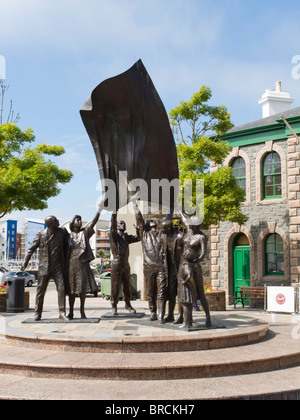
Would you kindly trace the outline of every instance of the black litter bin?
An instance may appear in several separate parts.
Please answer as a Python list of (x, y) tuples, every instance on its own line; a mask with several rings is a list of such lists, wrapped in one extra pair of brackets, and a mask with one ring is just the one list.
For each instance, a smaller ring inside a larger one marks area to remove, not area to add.
[(25, 282), (24, 278), (20, 278), (16, 277), (17, 278), (12, 278), (8, 280), (7, 285), (7, 291), (6, 312), (9, 313), (15, 313), (24, 312), (24, 300)]

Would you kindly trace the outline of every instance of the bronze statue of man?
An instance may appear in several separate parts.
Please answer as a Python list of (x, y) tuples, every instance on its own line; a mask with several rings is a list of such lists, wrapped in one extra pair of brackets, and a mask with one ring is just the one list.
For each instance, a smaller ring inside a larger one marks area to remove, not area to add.
[(121, 285), (123, 286), (123, 292), (125, 303), (125, 308), (131, 313), (137, 313), (131, 304), (130, 283), (130, 268), (128, 260), (129, 258), (129, 245), (140, 241), (139, 236), (129, 235), (126, 232), (126, 223), (122, 220), (118, 222), (116, 214), (112, 214), (111, 224), (110, 239), (111, 252), (113, 256), (111, 272), (111, 302), (113, 313), (113, 315), (117, 315), (117, 307), (119, 300), (119, 296)]
[(163, 245), (165, 249), (166, 260), (167, 262), (168, 284), (167, 292), (168, 310), (168, 314), (166, 318), (165, 317), (165, 322), (175, 322), (174, 313), (176, 304), (177, 290), (177, 285), (178, 281), (177, 276), (181, 255), (181, 243), (180, 239), (182, 235), (175, 231), (172, 220), (165, 219), (162, 223), (161, 227), (163, 235), (162, 236)]
[(23, 271), (25, 270), (34, 252), (39, 248), (40, 252), (39, 259), (39, 276), (36, 296), (35, 317), (34, 316), (35, 321), (39, 321), (41, 319), (42, 315), (44, 299), (50, 278), (53, 278), (58, 292), (59, 319), (64, 321), (68, 321), (65, 314), (66, 308), (66, 294), (68, 293), (67, 270), (67, 260), (68, 238), (68, 234), (66, 230), (59, 227), (59, 222), (55, 216), (50, 216), (45, 219), (46, 229), (38, 233), (28, 251), (21, 269)]
[[(157, 222), (152, 219), (145, 221), (136, 203), (136, 197), (133, 196), (131, 200), (133, 204), (137, 223), (137, 227), (139, 231), (139, 235), (141, 239), (144, 259), (144, 274), (146, 282), (147, 292), (147, 298), (151, 314), (150, 317), (150, 321), (155, 321), (158, 319), (162, 324), (165, 323), (165, 316), (167, 296), (168, 278), (167, 272), (166, 257), (162, 239), (162, 231), (157, 229)], [(158, 311), (158, 318), (157, 315), (157, 309)]]

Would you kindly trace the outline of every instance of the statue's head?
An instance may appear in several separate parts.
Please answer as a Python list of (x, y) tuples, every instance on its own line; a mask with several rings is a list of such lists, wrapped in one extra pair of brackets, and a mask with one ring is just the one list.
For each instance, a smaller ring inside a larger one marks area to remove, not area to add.
[(189, 229), (190, 229), (195, 233), (196, 233), (200, 232), (203, 221), (203, 218), (201, 218), (198, 216), (192, 216), (188, 222)]
[(163, 221), (161, 225), (163, 233), (168, 234), (166, 235), (171, 234), (172, 234), (174, 229), (173, 224), (174, 223), (170, 220), (167, 220), (167, 219)]
[(49, 216), (45, 219), (45, 223), (48, 228), (53, 228), (51, 229), (58, 228), (60, 224), (58, 220), (55, 216)]
[(118, 222), (117, 227), (118, 231), (125, 232), (126, 230), (126, 223), (122, 220)]
[(70, 231), (73, 232), (75, 231), (75, 227), (76, 228), (80, 230), (82, 226), (82, 217), (78, 215), (75, 215), (70, 223), (69, 228), (70, 226)]
[(146, 231), (155, 230), (157, 229), (157, 221), (154, 219), (148, 219), (146, 222), (146, 226), (145, 224)]

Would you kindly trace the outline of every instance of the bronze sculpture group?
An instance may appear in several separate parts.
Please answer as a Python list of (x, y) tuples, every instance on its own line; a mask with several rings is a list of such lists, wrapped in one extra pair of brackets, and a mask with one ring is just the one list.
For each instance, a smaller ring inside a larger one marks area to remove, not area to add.
[[(170, 214), (162, 223), (161, 229), (157, 229), (157, 222), (152, 219), (145, 221), (137, 205), (137, 196), (133, 196), (131, 200), (133, 204), (140, 238), (142, 243), (144, 262), (144, 275), (146, 282), (148, 303), (151, 314), (150, 321), (158, 321), (162, 324), (169, 322), (176, 324), (182, 324), (181, 328), (191, 328), (193, 324), (193, 307), (199, 300), (206, 314), (206, 328), (211, 327), (211, 321), (209, 305), (205, 295), (201, 264), (207, 252), (207, 237), (200, 229), (201, 223), (197, 217), (192, 217), (189, 222), (182, 213), (181, 218), (187, 229), (187, 233), (175, 231)], [(174, 310), (178, 298), (179, 314), (178, 319), (174, 319)], [(165, 318), (167, 301), (168, 303), (168, 314)]]
[[(186, 227), (186, 233), (174, 231), (172, 219), (164, 219), (160, 230), (155, 219), (150, 219), (145, 221), (137, 205), (137, 196), (133, 196), (131, 200), (135, 211), (137, 226), (137, 232), (135, 236), (126, 234), (126, 225), (124, 221), (117, 222), (117, 216), (112, 214), (110, 236), (111, 250), (113, 257), (111, 269), (111, 303), (114, 316), (118, 316), (117, 307), (122, 284), (126, 310), (133, 314), (137, 311), (131, 306), (130, 287), (129, 245), (141, 241), (144, 260), (144, 275), (146, 282), (147, 296), (150, 312), (150, 321), (157, 321), (161, 324), (172, 322), (176, 324), (181, 324), (181, 328), (191, 328), (193, 324), (193, 307), (199, 299), (206, 314), (206, 328), (211, 326), (210, 310), (204, 291), (201, 263), (207, 252), (207, 239), (205, 235), (200, 229), (199, 221), (192, 217), (189, 223), (182, 214), (182, 220)], [(83, 228), (81, 216), (76, 215), (70, 223), (70, 233), (60, 227), (57, 218), (53, 216), (48, 217), (45, 221), (47, 228), (36, 236), (27, 254), (22, 269), (24, 271), (33, 253), (39, 248), (40, 254), (39, 277), (36, 298), (35, 321), (41, 320), (44, 298), (50, 278), (54, 279), (58, 294), (59, 319), (66, 322), (74, 318), (74, 305), (76, 296), (80, 296), (80, 307), (81, 319), (86, 319), (85, 310), (85, 298), (87, 293), (93, 293), (97, 288), (90, 266), (91, 261), (95, 258), (88, 242), (94, 233), (94, 227), (99, 219), (101, 211), (104, 207), (104, 198), (94, 219)], [(69, 295), (70, 313), (66, 316), (66, 295)], [(174, 310), (178, 299), (179, 314), (177, 319), (174, 318)], [(168, 301), (168, 315), (165, 314)]]
[[(168, 196), (157, 194), (154, 201), (159, 207), (176, 202), (179, 188), (179, 175), (176, 146), (164, 106), (143, 63), (140, 59), (133, 67), (118, 76), (106, 80), (96, 87), (80, 111), (81, 117), (94, 149), (102, 182), (102, 190), (107, 191), (106, 180), (115, 185), (115, 192), (112, 202), (115, 206), (106, 205), (105, 209), (112, 212), (110, 241), (111, 251), (113, 257), (111, 271), (111, 300), (113, 316), (118, 316), (118, 305), (120, 289), (122, 285), (126, 309), (132, 314), (137, 313), (130, 303), (130, 288), (129, 245), (141, 240), (144, 270), (151, 321), (156, 321), (160, 323), (171, 322), (190, 328), (193, 323), (193, 306), (200, 300), (206, 315), (206, 326), (211, 327), (210, 311), (204, 291), (201, 264), (207, 250), (207, 238), (200, 229), (200, 220), (193, 216), (188, 222), (182, 213), (186, 234), (175, 232), (172, 221), (172, 212), (168, 215), (159, 229), (156, 220), (150, 219), (145, 221), (137, 205), (137, 198), (148, 203), (153, 200), (151, 192), (147, 187), (134, 194), (134, 189), (127, 189), (128, 184), (136, 180), (142, 180), (149, 188), (153, 180), (164, 180), (177, 185)], [(76, 296), (80, 296), (80, 306), (81, 318), (86, 319), (84, 308), (86, 294), (97, 288), (89, 264), (94, 258), (89, 242), (105, 202), (110, 202), (110, 197), (104, 195), (95, 218), (83, 229), (80, 215), (75, 216), (70, 225), (70, 233), (60, 228), (58, 220), (52, 216), (46, 219), (47, 228), (36, 237), (25, 259), (23, 269), (25, 269), (33, 253), (40, 248), (40, 269), (36, 300), (35, 320), (41, 320), (44, 298), (50, 277), (54, 279), (58, 293), (59, 317), (63, 321), (74, 318), (74, 305)], [(117, 221), (117, 211), (132, 201), (137, 222), (136, 235), (127, 235), (125, 221)], [(70, 313), (66, 318), (66, 295), (69, 295)], [(173, 313), (178, 299), (179, 315), (176, 320)], [(166, 316), (167, 302), (169, 311)]]
[[(41, 320), (43, 309), (44, 299), (50, 279), (54, 280), (58, 294), (59, 320), (64, 321), (72, 320), (74, 316), (74, 305), (76, 296), (80, 297), (81, 304), (80, 305), (81, 319), (86, 319), (84, 307), (86, 294), (95, 292), (98, 289), (90, 266), (90, 262), (95, 259), (89, 241), (94, 233), (94, 227), (99, 219), (101, 212), (104, 207), (105, 197), (101, 200), (98, 211), (92, 222), (83, 228), (81, 216), (76, 215), (70, 223), (70, 233), (65, 229), (59, 227), (59, 222), (55, 216), (50, 216), (45, 219), (46, 229), (37, 234), (27, 253), (21, 271), (25, 270), (33, 254), (39, 249), (39, 274), (36, 297), (35, 313), (34, 320), (37, 321)], [(66, 315), (66, 296), (69, 295), (69, 301), (70, 311), (68, 317)]]

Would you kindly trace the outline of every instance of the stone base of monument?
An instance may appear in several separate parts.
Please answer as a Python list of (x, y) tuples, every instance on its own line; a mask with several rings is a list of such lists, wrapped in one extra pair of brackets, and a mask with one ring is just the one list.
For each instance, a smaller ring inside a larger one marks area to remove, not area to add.
[(129, 320), (139, 319), (143, 318), (145, 315), (145, 313), (137, 313), (123, 312), (119, 312), (117, 313), (119, 314), (115, 315), (110, 311), (101, 316), (101, 319), (106, 320), (122, 320), (131, 319)]
[[(149, 401), (168, 400), (234, 399), (256, 397), (260, 399), (279, 399), (279, 392), (283, 399), (299, 398), (299, 374), (300, 356), (299, 341), (292, 337), (295, 326), (291, 317), (276, 315), (276, 323), (272, 322), (270, 326), (266, 322), (270, 317), (262, 312), (257, 319), (253, 318), (254, 313), (228, 312), (212, 314), (212, 323), (226, 327), (187, 333), (181, 329), (169, 330), (152, 321), (150, 326), (142, 325), (143, 319), (137, 320), (102, 321), (98, 324), (66, 324), (46, 325), (39, 322), (32, 324), (22, 324), (29, 316), (19, 315), (2, 318), (0, 365), (1, 380), (4, 384), (0, 398), (21, 399), (76, 399), (112, 401), (116, 400), (145, 400)], [(205, 315), (196, 313), (194, 319), (196, 325), (205, 325)], [(49, 313), (44, 318), (53, 318), (58, 315)], [(98, 310), (91, 317), (97, 316)]]
[(22, 320), (22, 324), (74, 324), (78, 323), (91, 324), (99, 323), (100, 322), (100, 318), (86, 318), (88, 319), (75, 318), (71, 320), (66, 321), (58, 318), (48, 318), (42, 319), (38, 321), (34, 320), (34, 318), (30, 318), (23, 321)]
[(159, 321), (151, 321), (148, 317), (148, 319), (137, 320), (127, 321), (136, 325), (160, 328), (165, 329), (179, 331), (192, 332), (206, 330), (210, 330), (226, 328), (221, 321), (216, 318), (217, 317), (211, 316), (211, 327), (207, 328), (205, 324), (206, 321), (205, 316), (193, 322), (193, 325), (190, 327), (184, 327), (183, 324), (165, 323), (163, 324)]
[(9, 344), (19, 346), (33, 347), (51, 350), (94, 353), (144, 353), (185, 352), (247, 345), (261, 340), (266, 337), (268, 324), (242, 315), (224, 313), (220, 315), (216, 313), (211, 315), (212, 327), (207, 329), (205, 325), (206, 317), (202, 314), (195, 314), (193, 327), (189, 331), (171, 323), (161, 324), (157, 321), (150, 321), (147, 313), (145, 317), (142, 311), (135, 314), (125, 312), (110, 318), (111, 312), (108, 312), (106, 320), (101, 313), (101, 319), (92, 315), (87, 319), (75, 319), (65, 322), (48, 313), (39, 322), (27, 316), (21, 315), (8, 320), (5, 326), (5, 341)]

